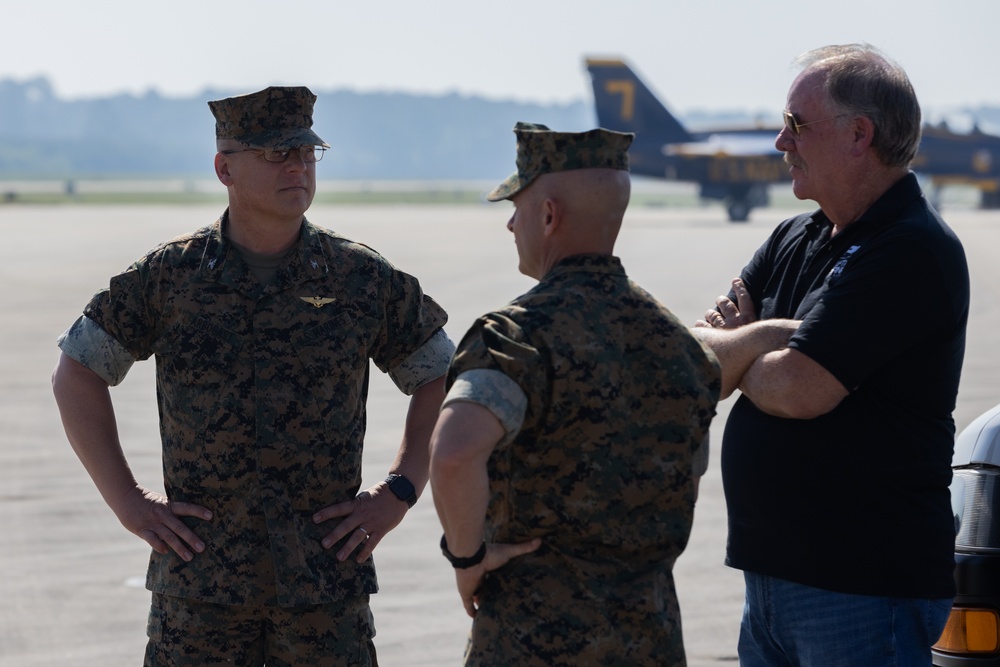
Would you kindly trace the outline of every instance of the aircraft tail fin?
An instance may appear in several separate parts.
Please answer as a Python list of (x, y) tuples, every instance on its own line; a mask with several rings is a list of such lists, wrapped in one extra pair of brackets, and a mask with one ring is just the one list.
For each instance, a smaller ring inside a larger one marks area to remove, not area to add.
[(607, 129), (637, 133), (637, 141), (660, 144), (689, 142), (695, 140), (688, 132), (624, 61), (617, 59), (606, 59), (588, 58), (585, 63), (592, 79), (595, 103), (599, 125)]

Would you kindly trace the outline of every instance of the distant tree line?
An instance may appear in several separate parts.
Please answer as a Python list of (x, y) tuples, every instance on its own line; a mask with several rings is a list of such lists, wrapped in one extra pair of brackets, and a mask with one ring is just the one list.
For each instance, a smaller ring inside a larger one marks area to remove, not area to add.
[[(48, 79), (42, 77), (24, 81), (0, 80), (0, 178), (154, 177), (211, 177), (214, 151), (214, 122), (206, 101), (253, 91), (209, 89), (190, 97), (164, 97), (156, 92), (69, 100), (57, 98)], [(332, 145), (319, 170), (321, 179), (370, 179), (467, 180), (494, 179), (513, 170), (515, 140), (511, 128), (519, 120), (542, 123), (567, 132), (593, 128), (596, 122), (590, 99), (559, 105), (541, 105), (454, 94), (360, 93), (354, 91), (313, 89), (319, 98), (315, 109), (314, 129)], [(700, 110), (681, 116), (692, 127), (757, 122), (764, 118), (760, 112), (738, 111), (707, 112)], [(1000, 108), (983, 108), (961, 112), (992, 133), (1000, 133)]]
[[(58, 98), (45, 77), (24, 81), (0, 80), (0, 178), (65, 178), (85, 176), (211, 176), (215, 125), (206, 101), (251, 91), (209, 89), (189, 98), (164, 97), (156, 93), (67, 100)], [(332, 147), (320, 166), (322, 179), (491, 179), (513, 171), (515, 142), (512, 127), (517, 120), (537, 121), (568, 132), (592, 128), (595, 118), (589, 104), (582, 101), (561, 105), (539, 105), (452, 94), (435, 96), (400, 93), (360, 93), (342, 90), (326, 91), (313, 89), (318, 96), (313, 127)]]

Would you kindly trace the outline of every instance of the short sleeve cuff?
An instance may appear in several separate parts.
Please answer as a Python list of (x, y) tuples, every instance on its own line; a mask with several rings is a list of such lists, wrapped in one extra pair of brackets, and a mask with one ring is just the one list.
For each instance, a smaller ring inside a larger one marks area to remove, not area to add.
[(438, 329), (425, 343), (401, 363), (389, 370), (388, 374), (396, 386), (406, 395), (411, 395), (421, 386), (447, 373), (448, 367), (455, 350), (455, 345), (442, 328)]
[(82, 314), (58, 339), (56, 344), (64, 353), (101, 377), (111, 386), (119, 385), (135, 361), (131, 354), (115, 339), (90, 318)]
[(505, 444), (513, 439), (521, 429), (528, 404), (527, 396), (516, 382), (502, 372), (491, 369), (473, 369), (461, 373), (456, 379), (444, 400), (442, 407), (457, 401), (473, 402), (487, 408), (499, 421), (507, 434), (501, 444)]

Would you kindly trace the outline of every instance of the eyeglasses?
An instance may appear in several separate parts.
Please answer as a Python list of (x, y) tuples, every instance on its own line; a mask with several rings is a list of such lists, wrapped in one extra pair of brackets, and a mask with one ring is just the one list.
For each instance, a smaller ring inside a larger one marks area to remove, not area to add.
[(226, 155), (248, 151), (260, 153), (265, 161), (273, 163), (282, 163), (286, 161), (293, 151), (298, 151), (301, 158), (304, 163), (314, 163), (321, 160), (326, 150), (324, 146), (304, 145), (296, 148), (288, 149), (260, 149), (252, 148), (225, 150), (219, 152)]
[(799, 138), (801, 133), (801, 128), (814, 124), (829, 121), (842, 117), (845, 114), (839, 114), (832, 117), (800, 124), (792, 112), (785, 110), (783, 113), (784, 125), (794, 137)]

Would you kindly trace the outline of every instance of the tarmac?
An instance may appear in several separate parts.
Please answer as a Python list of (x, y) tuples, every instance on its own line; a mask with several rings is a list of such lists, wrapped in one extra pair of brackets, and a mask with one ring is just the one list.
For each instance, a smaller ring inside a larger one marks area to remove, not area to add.
[[(142, 587), (149, 547), (122, 527), (104, 503), (66, 441), (51, 392), (49, 376), (59, 354), (54, 341), (109, 278), (160, 242), (213, 221), (221, 212), (221, 206), (0, 205), (0, 234), (8, 241), (0, 247), (0, 310), (6, 317), (0, 339), (0, 667), (121, 667), (141, 664), (150, 594)], [(534, 282), (517, 273), (516, 247), (504, 226), (512, 210), (507, 203), (494, 205), (406, 206), (316, 206), (308, 214), (310, 220), (376, 248), (397, 266), (419, 277), (425, 290), (450, 312), (449, 334), (457, 340), (476, 316), (529, 289)], [(632, 208), (616, 249), (631, 277), (657, 296), (685, 322), (693, 323), (728, 285), (777, 222), (801, 209), (757, 209), (748, 224), (728, 224), (719, 206), (699, 208)], [(438, 550), (440, 528), (428, 490), (402, 523), (375, 551), (381, 590), (372, 600), (378, 634), (375, 640), (382, 667), (459, 665), (470, 624), (455, 590), (452, 570)], [(702, 485), (690, 545), (674, 567), (690, 667), (734, 665), (743, 587), (741, 573), (723, 565), (727, 521), (716, 450)], [(965, 366), (955, 417), (958, 430), (1000, 401), (1000, 212), (957, 208), (943, 214), (965, 244), (972, 276), (972, 309)], [(142, 363), (113, 392), (125, 452), (140, 482), (158, 488), (161, 475), (152, 363)], [(376, 369), (371, 386), (364, 468), (365, 486), (382, 479), (398, 445), (407, 400)], [(914, 275), (910, 292), (887, 304), (882, 321), (855, 323), (870, 328), (872, 336), (892, 336), (898, 328), (922, 325), (920, 275)], [(721, 403), (713, 430), (718, 441), (731, 399)]]

